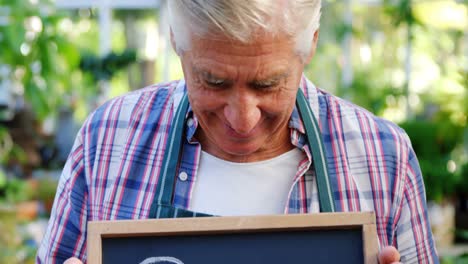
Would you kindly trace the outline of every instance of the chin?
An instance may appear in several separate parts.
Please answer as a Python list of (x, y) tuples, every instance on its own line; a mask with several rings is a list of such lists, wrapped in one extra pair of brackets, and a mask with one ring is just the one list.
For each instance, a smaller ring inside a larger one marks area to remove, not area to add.
[(250, 145), (247, 145), (243, 146), (243, 144), (233, 144), (235, 145), (223, 148), (222, 147), (222, 151), (230, 155), (235, 156), (246, 156), (251, 155), (257, 151), (258, 151), (259, 147)]

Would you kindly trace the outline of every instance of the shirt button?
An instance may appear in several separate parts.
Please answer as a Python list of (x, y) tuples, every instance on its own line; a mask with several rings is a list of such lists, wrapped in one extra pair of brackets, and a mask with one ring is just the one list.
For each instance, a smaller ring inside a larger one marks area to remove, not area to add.
[(188, 174), (185, 172), (181, 172), (179, 175), (179, 179), (182, 181), (186, 181), (188, 178)]
[(189, 127), (193, 126), (194, 122), (195, 121), (191, 118), (190, 117), (187, 121), (187, 126)]

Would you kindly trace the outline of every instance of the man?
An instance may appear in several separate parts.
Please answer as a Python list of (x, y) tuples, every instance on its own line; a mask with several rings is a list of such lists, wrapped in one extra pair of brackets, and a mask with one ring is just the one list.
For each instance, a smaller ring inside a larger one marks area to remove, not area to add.
[(405, 263), (438, 263), (437, 257), (427, 217), (423, 182), (415, 155), (404, 132), (392, 123), (378, 118), (364, 110), (318, 89), (302, 75), (304, 67), (313, 57), (317, 43), (320, 12), (320, 0), (298, 1), (175, 0), (168, 1), (173, 46), (181, 59), (185, 80), (149, 87), (112, 100), (99, 108), (88, 118), (79, 133), (62, 175), (47, 232), (38, 252), (37, 263), (61, 262), (71, 257), (67, 262), (86, 261), (86, 223), (91, 220), (131, 219), (188, 216), (201, 214), (220, 215), (246, 215), (296, 213), (317, 213), (323, 211), (375, 211), (381, 252), (379, 258), (381, 263), (395, 263), (400, 260)]

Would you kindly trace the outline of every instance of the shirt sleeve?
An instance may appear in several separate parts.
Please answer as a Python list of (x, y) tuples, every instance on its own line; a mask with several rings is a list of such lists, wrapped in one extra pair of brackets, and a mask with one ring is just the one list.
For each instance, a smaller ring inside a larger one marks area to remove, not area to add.
[(71, 257), (76, 257), (85, 262), (86, 258), (87, 205), (88, 197), (84, 166), (83, 145), (80, 136), (78, 135), (64, 168), (58, 185), (53, 207), (46, 232), (37, 252), (36, 263), (62, 263), (67, 259)]
[(408, 163), (406, 168), (406, 172), (401, 203), (401, 209), (396, 232), (396, 245), (401, 255), (401, 262), (406, 264), (417, 263), (422, 263), (427, 264), (439, 262), (434, 242), (428, 217), (424, 184), (419, 164), (413, 149), (409, 147)]

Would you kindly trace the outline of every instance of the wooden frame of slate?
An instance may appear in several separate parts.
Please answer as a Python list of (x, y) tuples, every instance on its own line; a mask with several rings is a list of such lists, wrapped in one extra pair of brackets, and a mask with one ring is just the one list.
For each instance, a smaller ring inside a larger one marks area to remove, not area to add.
[(88, 223), (88, 263), (95, 264), (121, 263), (132, 264), (172, 263), (180, 264), (241, 263), (266, 263), (270, 264), (281, 263), (354, 263), (377, 264), (378, 245), (374, 212), (362, 213), (331, 213), (265, 216), (231, 217), (212, 217), (138, 220), (101, 221)]

